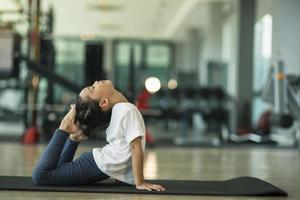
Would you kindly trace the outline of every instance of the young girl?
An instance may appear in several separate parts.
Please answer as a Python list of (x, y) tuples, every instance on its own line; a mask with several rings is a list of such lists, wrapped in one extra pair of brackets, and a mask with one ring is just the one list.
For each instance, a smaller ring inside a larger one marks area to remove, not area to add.
[[(45, 151), (42, 155), (35, 168), (32, 175), (33, 183), (37, 185), (80, 185), (98, 182), (110, 177), (126, 183), (134, 185), (138, 189), (165, 191), (164, 187), (160, 185), (145, 182), (143, 174), (143, 165), (145, 142), (145, 128), (143, 119), (140, 113), (134, 105), (128, 102), (124, 96), (114, 88), (112, 82), (108, 81), (97, 81), (91, 86), (84, 88), (80, 93), (76, 105), (72, 105), (70, 110), (62, 121), (60, 127), (55, 132)], [(73, 158), (80, 141), (87, 139), (88, 135), (98, 127), (108, 125), (106, 132), (106, 137), (108, 144), (102, 148), (95, 148), (90, 152), (83, 153), (79, 158), (73, 161)]]

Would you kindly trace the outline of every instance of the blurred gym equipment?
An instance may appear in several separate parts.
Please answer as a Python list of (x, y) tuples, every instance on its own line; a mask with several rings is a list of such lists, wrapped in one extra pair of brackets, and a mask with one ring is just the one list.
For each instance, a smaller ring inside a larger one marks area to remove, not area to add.
[[(16, 133), (24, 133), (21, 139), (23, 143), (36, 143), (40, 135), (47, 140), (52, 136), (53, 129), (56, 129), (61, 117), (68, 108), (68, 104), (75, 99), (77, 95), (83, 86), (101, 78), (105, 78), (105, 72), (102, 67), (102, 59), (97, 59), (103, 56), (102, 42), (94, 43), (77, 39), (84, 48), (80, 51), (83, 55), (84, 63), (78, 67), (71, 63), (60, 63), (64, 54), (60, 54), (59, 61), (56, 60), (57, 50), (56, 43), (63, 43), (52, 36), (54, 17), (52, 7), (46, 12), (40, 12), (40, 0), (29, 1), (19, 13), (19, 20), (7, 26), (0, 27), (0, 118), (4, 124), (3, 129), (8, 133), (5, 129), (6, 126), (12, 127), (14, 123), (18, 123), (18, 129), (14, 128)], [(21, 34), (16, 34), (15, 26), (19, 23), (28, 24)], [(66, 38), (63, 42), (70, 42)]]
[[(12, 27), (5, 27), (0, 29), (0, 115), (1, 125), (7, 132), (11, 132), (9, 128), (8, 130), (4, 124), (12, 125), (14, 123), (18, 124), (22, 124), (21, 120), (23, 116), (21, 111), (15, 109), (16, 104), (21, 101), (22, 96), (20, 92), (23, 90), (23, 85), (18, 82), (17, 79), (19, 77), (20, 65), (20, 56), (21, 36), (13, 31)], [(11, 130), (19, 130), (13, 127)]]
[(284, 65), (283, 61), (278, 61), (275, 65), (271, 67), (268, 78), (267, 82), (263, 90), (262, 95), (263, 99), (267, 102), (271, 104), (271, 110), (268, 117), (268, 122), (262, 122), (265, 123), (269, 123), (270, 129), (270, 134), (265, 135), (257, 134), (252, 133), (240, 136), (233, 134), (231, 135), (230, 140), (236, 142), (240, 142), (251, 141), (259, 143), (266, 142), (274, 142), (278, 144), (278, 145), (287, 146), (299, 145), (300, 121), (300, 110), (299, 89), (300, 77), (291, 76), (290, 80), (286, 73), (286, 68)]
[(0, 28), (0, 47), (1, 51), (0, 56), (0, 80), (3, 79), (14, 78), (18, 77), (19, 71), (19, 67), (20, 59), (18, 54), (20, 53), (20, 35), (14, 33), (13, 30), (7, 29), (1, 30)]
[[(227, 141), (229, 136), (229, 133), (232, 128), (230, 125), (230, 107), (227, 105), (230, 100), (225, 92), (221, 88), (199, 87), (189, 87), (185, 88), (177, 88), (172, 90), (168, 89), (161, 89), (156, 93), (152, 94), (150, 104), (147, 109), (142, 109), (141, 111), (144, 117), (149, 121), (155, 121), (155, 125), (164, 123), (163, 132), (173, 132), (173, 142), (177, 145), (188, 146), (202, 145), (203, 146), (218, 146)], [(174, 135), (176, 132), (179, 135)]]

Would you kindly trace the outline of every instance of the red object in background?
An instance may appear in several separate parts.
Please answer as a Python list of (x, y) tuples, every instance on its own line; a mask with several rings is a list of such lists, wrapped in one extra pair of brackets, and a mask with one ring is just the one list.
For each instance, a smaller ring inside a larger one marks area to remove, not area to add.
[(36, 127), (32, 127), (27, 129), (22, 137), (21, 142), (24, 144), (34, 144), (38, 142), (39, 138), (39, 133), (37, 128)]
[(141, 110), (150, 108), (149, 104), (149, 100), (151, 96), (151, 93), (150, 93), (145, 89), (139, 93), (137, 97), (137, 105), (136, 105), (139, 110)]
[(237, 135), (246, 135), (251, 133), (254, 131), (250, 128), (238, 127), (236, 130)]
[(270, 125), (271, 111), (267, 111), (263, 113), (262, 113), (258, 121), (257, 129), (261, 131), (262, 131), (263, 134), (270, 134), (271, 129)]
[(154, 146), (155, 144), (155, 139), (152, 134), (151, 134), (147, 128), (146, 129), (146, 136), (145, 140), (146, 138), (146, 143), (150, 146)]
[[(145, 110), (150, 108), (149, 101), (150, 98), (152, 94), (145, 89), (138, 94), (136, 104), (137, 108), (141, 111), (141, 110)], [(149, 129), (146, 128), (146, 143), (150, 146), (154, 146), (155, 142), (155, 138), (153, 136), (150, 132)]]

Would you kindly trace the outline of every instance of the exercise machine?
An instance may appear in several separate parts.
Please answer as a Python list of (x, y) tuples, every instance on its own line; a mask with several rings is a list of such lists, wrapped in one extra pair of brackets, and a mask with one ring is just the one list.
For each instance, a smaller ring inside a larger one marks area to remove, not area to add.
[(300, 105), (299, 92), (297, 88), (297, 84), (299, 85), (300, 81), (294, 81), (296, 80), (300, 80), (300, 77), (293, 76), (293, 86), (289, 77), (286, 73), (286, 67), (282, 61), (278, 61), (271, 67), (269, 72), (268, 79), (264, 88), (263, 87), (262, 96), (263, 100), (271, 104), (271, 113), (269, 122), (271, 127), (271, 133), (268, 135), (262, 135), (251, 133), (246, 135), (240, 136), (233, 134), (231, 135), (230, 140), (235, 142), (239, 142), (250, 141), (258, 143), (267, 142), (274, 142), (281, 146), (295, 145), (299, 145), (300, 121)]

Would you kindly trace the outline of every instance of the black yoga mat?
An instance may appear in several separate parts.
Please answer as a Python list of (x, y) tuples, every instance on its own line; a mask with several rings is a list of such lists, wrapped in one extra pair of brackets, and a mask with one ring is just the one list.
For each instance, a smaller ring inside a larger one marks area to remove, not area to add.
[(284, 191), (269, 183), (259, 179), (251, 177), (242, 177), (221, 181), (199, 181), (177, 180), (152, 180), (148, 182), (154, 182), (164, 186), (168, 189), (163, 192), (140, 190), (136, 190), (134, 186), (129, 185), (122, 183), (113, 183), (110, 181), (104, 181), (96, 184), (77, 186), (36, 186), (32, 184), (31, 177), (4, 176), (0, 176), (0, 190), (9, 190), (32, 191), (42, 191), (65, 192), (77, 192), (100, 193), (120, 193), (143, 194), (157, 194), (164, 195), (162, 194), (175, 195), (206, 195), (229, 196), (287, 196), (288, 194)]

